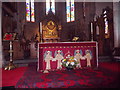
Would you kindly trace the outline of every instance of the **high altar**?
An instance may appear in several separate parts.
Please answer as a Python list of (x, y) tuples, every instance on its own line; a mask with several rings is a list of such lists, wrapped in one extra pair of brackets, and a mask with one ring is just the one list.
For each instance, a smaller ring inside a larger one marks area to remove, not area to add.
[(39, 43), (38, 46), (38, 65), (37, 69), (38, 71), (51, 70), (56, 70), (61, 69), (59, 70), (65, 69), (61, 64), (61, 60), (65, 58), (70, 55), (71, 56), (72, 56), (78, 60), (79, 62), (79, 68), (84, 67), (89, 67), (94, 68), (98, 67), (98, 47), (97, 42), (92, 42), (94, 41), (90, 42), (90, 41), (88, 42), (66, 42), (50, 43)]
[(43, 21), (41, 21), (40, 25), (40, 29), (41, 43), (38, 43), (38, 68), (37, 66), (38, 71), (55, 70), (61, 70), (66, 68), (61, 65), (62, 60), (68, 57), (73, 57), (78, 61), (77, 66), (77, 68), (88, 67), (94, 68), (98, 67), (98, 51), (97, 42), (92, 41), (80, 42), (60, 42), (61, 24), (59, 19), (52, 13), (51, 8), (48, 14)]

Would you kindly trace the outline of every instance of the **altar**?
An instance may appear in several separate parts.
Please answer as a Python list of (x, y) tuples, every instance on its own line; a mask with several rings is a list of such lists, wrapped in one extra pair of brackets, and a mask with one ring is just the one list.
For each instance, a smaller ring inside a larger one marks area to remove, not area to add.
[(61, 65), (63, 59), (69, 56), (71, 56), (75, 58), (80, 62), (78, 63), (76, 68), (80, 68), (85, 67), (95, 68), (98, 67), (98, 43), (93, 41), (88, 41), (84, 42), (65, 42), (49, 43), (39, 43), (38, 46), (38, 62), (37, 71), (52, 70), (63, 70), (66, 68), (62, 66), (62, 63)]

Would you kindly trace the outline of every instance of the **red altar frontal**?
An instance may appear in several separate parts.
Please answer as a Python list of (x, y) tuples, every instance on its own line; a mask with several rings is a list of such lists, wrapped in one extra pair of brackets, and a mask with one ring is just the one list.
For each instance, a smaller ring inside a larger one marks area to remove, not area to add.
[(79, 63), (78, 63), (76, 68), (89, 67), (94, 68), (98, 67), (98, 47), (97, 42), (61, 42), (57, 43), (39, 43), (38, 46), (38, 68), (37, 66), (38, 71), (51, 70), (56, 70), (60, 69), (61, 70), (66, 68), (61, 65), (63, 64), (61, 64), (63, 59), (70, 56), (74, 57)]

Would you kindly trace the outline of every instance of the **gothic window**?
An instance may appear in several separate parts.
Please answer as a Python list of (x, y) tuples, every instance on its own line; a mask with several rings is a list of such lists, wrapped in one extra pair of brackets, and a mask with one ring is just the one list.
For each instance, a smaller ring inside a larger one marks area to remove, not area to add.
[(108, 22), (107, 18), (104, 19), (105, 25), (105, 34), (108, 34)]
[(46, 13), (47, 15), (51, 7), (52, 12), (55, 14), (55, 0), (46, 0)]
[(104, 16), (105, 28), (105, 34), (109, 33), (108, 32), (108, 24), (107, 13), (108, 12), (104, 11)]
[(66, 10), (67, 22), (73, 22), (75, 20), (75, 16), (74, 11), (75, 11), (74, 4), (74, 0), (66, 0)]
[(34, 7), (34, 0), (26, 0), (26, 20), (28, 21), (35, 22)]
[(105, 34), (105, 38), (109, 38), (109, 33), (108, 24), (107, 11), (106, 10), (103, 12), (104, 22), (105, 28), (104, 26)]

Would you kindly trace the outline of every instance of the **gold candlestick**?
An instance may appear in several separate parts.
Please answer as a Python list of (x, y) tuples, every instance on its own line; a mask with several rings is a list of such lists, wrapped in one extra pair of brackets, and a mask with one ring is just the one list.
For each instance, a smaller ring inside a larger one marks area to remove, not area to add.
[(10, 49), (9, 51), (10, 55), (10, 59), (9, 64), (3, 69), (7, 70), (11, 70), (17, 67), (16, 66), (16, 65), (13, 64), (13, 43), (12, 43), (14, 39), (15, 41), (16, 33), (5, 33), (3, 40), (5, 41), (9, 41), (10, 43), (9, 42), (10, 47), (9, 45)]
[(10, 59), (9, 64), (3, 69), (6, 70), (11, 70), (17, 67), (16, 66), (16, 65), (13, 64), (13, 58), (12, 60), (13, 54), (12, 45), (12, 41), (10, 41), (10, 50), (9, 51), (10, 55)]

